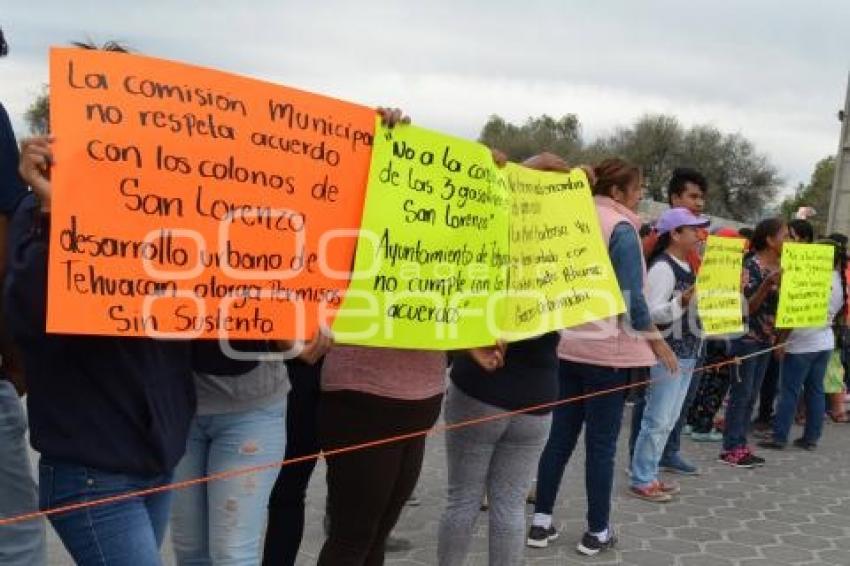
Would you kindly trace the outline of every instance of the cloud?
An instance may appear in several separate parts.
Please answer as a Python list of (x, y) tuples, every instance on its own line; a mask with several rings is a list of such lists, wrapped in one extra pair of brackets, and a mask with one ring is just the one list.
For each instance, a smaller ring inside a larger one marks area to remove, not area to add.
[(219, 68), (369, 104), (394, 104), (406, 108), (418, 123), (466, 137), (475, 137), (489, 114), (497, 113), (515, 121), (539, 113), (580, 115), (586, 139), (601, 135), (650, 111), (676, 114), (684, 124), (706, 123), (747, 136), (779, 167), (789, 187), (807, 179), (817, 160), (835, 152), (840, 126), (834, 115), (842, 103), (850, 62), (849, 3), (843, 0), (826, 0), (805, 4), (762, 0), (697, 2), (653, 1), (527, 0), (521, 3), (494, 0), (486, 4), (464, 0), (421, 2), (253, 2), (240, 5), (219, 1), (174, 4), (160, 1), (120, 5), (100, 0), (77, 5), (55, 1), (43, 2), (37, 14), (23, 3), (8, 3), (0, 17), (13, 51), (0, 65), (0, 96), (19, 130), (23, 130), (22, 113), (47, 76), (47, 47), (90, 35), (99, 40), (118, 38), (147, 54)]

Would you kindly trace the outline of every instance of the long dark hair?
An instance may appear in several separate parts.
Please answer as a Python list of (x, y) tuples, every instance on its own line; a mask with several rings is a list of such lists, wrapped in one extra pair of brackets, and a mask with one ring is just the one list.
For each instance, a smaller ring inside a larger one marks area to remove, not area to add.
[(672, 241), (671, 232), (667, 232), (659, 236), (647, 259), (647, 266), (651, 266), (666, 250), (670, 245)]
[(756, 252), (764, 251), (768, 246), (768, 238), (773, 237), (780, 233), (782, 229), (786, 224), (784, 220), (777, 217), (762, 220), (756, 227), (751, 240), (751, 249)]
[(806, 220), (802, 219), (795, 219), (788, 222), (788, 229), (793, 232), (794, 236), (804, 243), (812, 243), (814, 240), (814, 228), (812, 224)]

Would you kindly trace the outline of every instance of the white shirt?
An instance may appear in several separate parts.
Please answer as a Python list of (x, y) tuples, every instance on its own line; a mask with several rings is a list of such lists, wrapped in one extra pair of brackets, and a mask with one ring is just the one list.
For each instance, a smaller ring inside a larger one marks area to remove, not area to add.
[(818, 352), (835, 349), (834, 335), (831, 327), (831, 323), (843, 305), (842, 283), (838, 271), (834, 271), (833, 276), (831, 294), (828, 309), (828, 325), (823, 327), (798, 329), (793, 330), (789, 337), (789, 342), (786, 348), (786, 352), (792, 354), (801, 354)]
[[(652, 321), (657, 324), (670, 324), (681, 318), (686, 311), (681, 304), (681, 292), (675, 291), (676, 279), (674, 271), (666, 261), (661, 260), (654, 263), (648, 273), (645, 294)], [(692, 271), (688, 263), (670, 255), (669, 257), (688, 273)]]

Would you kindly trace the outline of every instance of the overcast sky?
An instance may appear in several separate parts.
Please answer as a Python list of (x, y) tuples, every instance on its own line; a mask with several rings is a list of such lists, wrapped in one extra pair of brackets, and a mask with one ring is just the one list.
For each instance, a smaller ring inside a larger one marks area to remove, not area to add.
[(465, 1), (461, 0), (361, 1), (128, 2), (120, 0), (54, 1), (0, 0), (0, 24), (10, 45), (10, 56), (0, 61), (0, 100), (7, 108), (19, 133), (24, 133), (22, 114), (47, 77), (47, 47), (87, 37), (100, 41), (118, 38), (144, 54), (214, 67), (371, 105), (391, 104), (403, 107), (418, 124), (474, 139), (491, 113), (519, 121), (530, 115), (577, 113), (587, 140), (603, 135), (649, 111), (676, 114), (684, 124), (707, 123), (748, 136), (777, 165), (789, 186), (808, 179), (816, 160), (836, 152), (840, 125), (835, 115), (843, 103), (850, 62), (850, 1), (721, 0), (697, 1), (577, 0)]

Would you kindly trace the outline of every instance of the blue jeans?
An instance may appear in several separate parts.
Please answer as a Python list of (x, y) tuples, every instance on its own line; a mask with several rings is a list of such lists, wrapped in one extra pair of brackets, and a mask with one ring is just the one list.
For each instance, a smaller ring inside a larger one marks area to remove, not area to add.
[[(177, 565), (227, 564), (232, 565), (255, 565), (260, 563), (260, 547), (269, 496), (278, 471), (276, 466), (258, 472), (201, 484), (176, 491), (172, 522), (172, 539)], [(175, 470), (175, 480), (181, 481), (241, 468), (277, 463), (283, 461), (285, 444), (285, 401), (250, 411), (196, 416), (190, 429), (186, 453)]]
[(632, 476), (631, 481), (634, 486), (646, 486), (657, 479), (658, 467), (671, 431), (676, 424), (682, 412), (682, 406), (687, 396), (697, 359), (681, 359), (679, 373), (671, 374), (663, 364), (658, 364), (650, 370), (651, 382), (646, 392), (645, 406), (639, 432), (635, 444), (631, 465)]
[[(747, 446), (747, 433), (749, 428), (755, 402), (759, 394), (762, 381), (773, 352), (768, 352), (746, 359), (737, 366), (732, 366), (732, 377), (730, 381), (729, 398), (725, 414), (725, 423), (723, 439), (723, 450), (726, 451)], [(750, 340), (743, 339), (736, 341), (733, 345), (733, 356), (746, 356), (770, 346)]]
[[(681, 408), (681, 412), (673, 426), (664, 449), (661, 461), (662, 463), (672, 461), (677, 458), (680, 458), (679, 454), (681, 450), (681, 436), (682, 430), (687, 423), (688, 413), (696, 398), (702, 377), (702, 372), (695, 374), (691, 372), (690, 384)], [(695, 360), (694, 367), (703, 365), (701, 361), (705, 360), (704, 356)]]
[[(0, 378), (0, 519), (36, 511), (38, 507), (37, 488), (32, 476), (26, 441), (27, 422), (18, 394), (11, 382)], [(0, 564), (11, 566), (40, 566), (46, 563), (45, 544), (45, 532), (43, 519), (35, 519), (0, 527)]]
[(802, 390), (805, 394), (806, 412), (806, 419), (803, 438), (806, 442), (817, 443), (821, 436), (825, 406), (824, 380), (832, 350), (818, 352), (797, 354), (786, 354), (782, 364), (779, 391), (780, 395), (774, 420), (773, 438), (778, 442), (786, 443), (795, 414), (798, 400)]
[[(689, 387), (682, 406), (680, 415), (672, 427), (662, 453), (660, 463), (670, 463), (680, 458), (681, 442), (681, 432), (686, 423), (690, 408), (696, 398), (702, 377), (701, 373), (692, 373)], [(644, 390), (647, 386), (635, 389), (635, 399), (632, 412), (629, 442), (629, 452), (630, 462), (633, 455), (636, 441), (640, 430), (646, 403)], [(646, 381), (648, 376), (640, 377), (640, 381)], [(700, 358), (696, 361), (701, 365), (704, 358)]]
[[(621, 390), (562, 405), (554, 410), (551, 430), (538, 466), (537, 498), (534, 512), (551, 515), (565, 468), (572, 454), (583, 427), (586, 423), (585, 440), (586, 448), (585, 479), (588, 508), (587, 518), (589, 532), (601, 532), (608, 528), (617, 443), (625, 401), (625, 390)], [(559, 369), (560, 398), (565, 399), (624, 386), (631, 370), (601, 367), (562, 360)]]
[[(159, 551), (167, 525), (172, 492), (168, 491), (142, 497), (135, 497), (118, 502), (52, 515), (49, 520), (75, 562), (85, 566), (154, 566), (162, 564)], [(152, 488), (170, 483), (171, 474), (145, 477), (104, 471), (43, 457), (39, 464), (40, 508), (47, 509)]]

